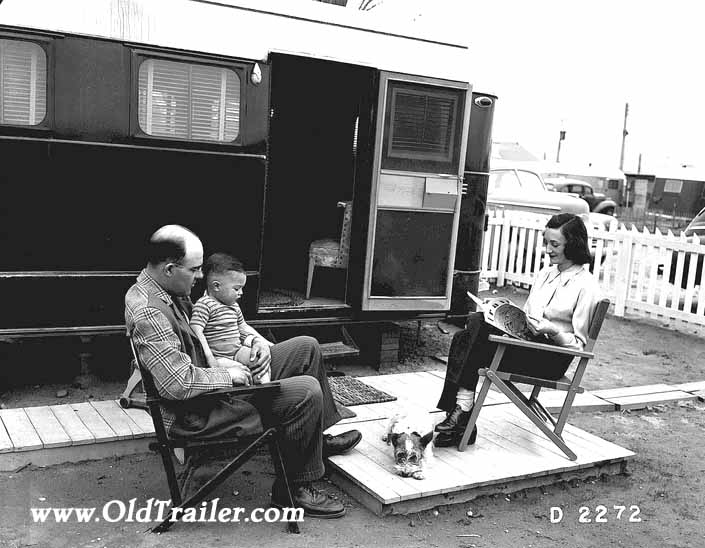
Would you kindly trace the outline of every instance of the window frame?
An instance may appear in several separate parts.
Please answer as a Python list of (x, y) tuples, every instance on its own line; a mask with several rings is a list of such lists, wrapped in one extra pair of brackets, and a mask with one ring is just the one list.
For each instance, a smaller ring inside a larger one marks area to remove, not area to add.
[(45, 115), (43, 119), (39, 124), (31, 125), (24, 125), (1, 123), (2, 133), (9, 134), (30, 134), (45, 133), (54, 130), (54, 104), (55, 100), (54, 85), (55, 63), (54, 42), (56, 38), (61, 36), (49, 35), (29, 34), (10, 31), (0, 27), (0, 39), (28, 42), (32, 43), (40, 47), (44, 52), (46, 60), (46, 102)]
[[(390, 78), (385, 91), (385, 102), (382, 133), (380, 147), (381, 152), (380, 166), (383, 171), (401, 171), (417, 173), (455, 174), (453, 166), (457, 164), (463, 154), (461, 149), (462, 145), (463, 123), (465, 115), (465, 109), (470, 107), (465, 104), (464, 97), (466, 90), (441, 82), (430, 80), (412, 81), (404, 79)], [(405, 90), (415, 95), (452, 98), (453, 104), (453, 118), (452, 137), (448, 153), (442, 157), (436, 153), (430, 156), (420, 157), (414, 153), (395, 152), (392, 146), (394, 135), (394, 119), (397, 103), (396, 98), (400, 91)]]
[[(131, 59), (130, 108), (130, 135), (136, 140), (183, 146), (188, 145), (194, 145), (199, 147), (220, 150), (244, 146), (244, 136), (246, 129), (246, 101), (249, 76), (255, 62), (249, 62), (225, 58), (218, 56), (177, 54), (141, 48), (133, 48)], [(162, 60), (190, 64), (230, 69), (237, 75), (240, 81), (239, 128), (236, 139), (229, 141), (222, 141), (178, 138), (159, 135), (150, 135), (143, 130), (139, 123), (139, 72), (141, 64), (150, 59)]]

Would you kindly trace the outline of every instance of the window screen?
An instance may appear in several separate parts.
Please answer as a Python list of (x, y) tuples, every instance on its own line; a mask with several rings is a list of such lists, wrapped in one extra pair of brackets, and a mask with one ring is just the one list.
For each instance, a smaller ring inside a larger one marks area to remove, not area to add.
[(46, 116), (47, 92), (47, 65), (45, 52), (39, 45), (26, 41), (0, 39), (0, 124), (10, 125), (33, 126), (40, 124)]
[(233, 142), (240, 132), (240, 79), (234, 71), (227, 68), (156, 59), (149, 59), (142, 62), (139, 69), (138, 98), (138, 118), (140, 127), (147, 135), (187, 140), (204, 141)]
[(389, 85), (385, 121), (385, 136), (382, 168), (410, 171), (422, 171), (436, 173), (457, 173), (457, 167), (462, 129), (462, 116), (464, 91), (417, 84), (410, 84), (391, 81)]

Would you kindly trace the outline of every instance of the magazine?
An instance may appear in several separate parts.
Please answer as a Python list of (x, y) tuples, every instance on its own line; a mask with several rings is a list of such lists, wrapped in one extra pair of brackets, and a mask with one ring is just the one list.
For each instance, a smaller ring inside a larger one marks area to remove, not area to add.
[(521, 308), (517, 306), (510, 300), (504, 297), (496, 298), (481, 299), (469, 292), (466, 294), (476, 303), (478, 310), (483, 313), (485, 322), (510, 336), (520, 339), (531, 341), (545, 340), (545, 337), (534, 335), (528, 327), (528, 319), (526, 314)]

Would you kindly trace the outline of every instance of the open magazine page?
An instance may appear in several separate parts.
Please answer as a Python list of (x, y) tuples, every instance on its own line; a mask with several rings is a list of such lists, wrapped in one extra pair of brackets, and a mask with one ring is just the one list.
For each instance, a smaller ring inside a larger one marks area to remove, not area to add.
[(478, 311), (483, 312), (485, 322), (495, 327), (504, 333), (516, 338), (531, 341), (541, 341), (545, 342), (545, 338), (534, 335), (530, 330), (528, 326), (528, 320), (524, 311), (510, 300), (506, 298), (495, 298), (481, 299), (467, 291), (468, 296), (478, 305)]

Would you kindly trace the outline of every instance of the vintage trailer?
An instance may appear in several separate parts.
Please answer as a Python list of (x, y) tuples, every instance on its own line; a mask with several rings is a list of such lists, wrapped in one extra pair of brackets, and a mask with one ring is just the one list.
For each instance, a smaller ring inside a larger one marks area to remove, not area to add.
[[(207, 252), (226, 251), (242, 259), (249, 273), (242, 307), (249, 322), (261, 329), (324, 327), (339, 334), (320, 332), (323, 339), (355, 347), (343, 326), (364, 326), (397, 320), (443, 317), (450, 313), (455, 277), (454, 315), (468, 312), (463, 290), (476, 284), (487, 177), (493, 96), (472, 96), (467, 46), (461, 41), (397, 29), (369, 14), (314, 2), (155, 0), (6, 0), (0, 4), (0, 221), (3, 238), (0, 285), (3, 307), (0, 336), (3, 341), (80, 335), (85, 344), (93, 336), (123, 334), (123, 295), (145, 262), (140, 245), (160, 225), (178, 222), (201, 236)], [(474, 152), (468, 148), (472, 109), (478, 110)], [(462, 209), (460, 265), (454, 265)], [(384, 338), (376, 337), (377, 350), (384, 347)], [(463, 187), (467, 151), (469, 174)]]

